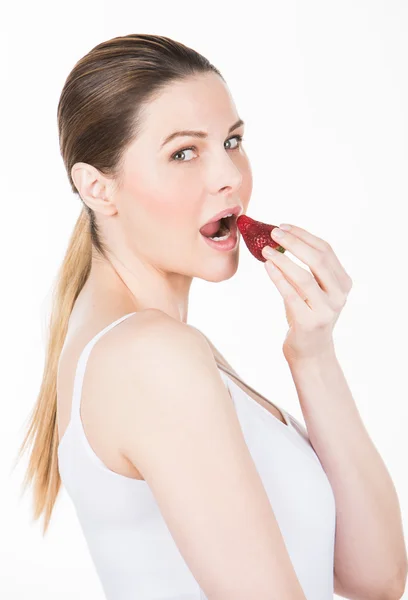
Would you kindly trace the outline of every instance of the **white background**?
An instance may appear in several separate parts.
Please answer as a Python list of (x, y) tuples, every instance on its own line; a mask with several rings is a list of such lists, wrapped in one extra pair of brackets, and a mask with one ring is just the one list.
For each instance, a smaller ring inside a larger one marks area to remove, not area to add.
[[(131, 33), (150, 33), (169, 36), (201, 52), (220, 69), (232, 92), (240, 116), (246, 123), (244, 144), (252, 165), (254, 184), (248, 215), (271, 224), (295, 223), (329, 242), (355, 283), (334, 332), (337, 354), (365, 426), (386, 464), (397, 489), (407, 531), (408, 505), (407, 466), (407, 334), (407, 207), (408, 3), (398, 0), (247, 2), (104, 2), (72, 0), (68, 2), (19, 2), (2, 9), (0, 42), (2, 142), (0, 167), (2, 218), (0, 256), (2, 276), (0, 466), (0, 597), (5, 599), (102, 600), (103, 595), (71, 502), (62, 488), (46, 538), (42, 539), (40, 522), (33, 523), (30, 491), (21, 500), (19, 494), (27, 457), (13, 473), (10, 468), (25, 431), (26, 419), (36, 400), (44, 368), (45, 325), (52, 286), (81, 206), (80, 199), (71, 192), (58, 147), (56, 111), (62, 86), (74, 63), (101, 41)], [(239, 269), (232, 279), (216, 284), (196, 279), (191, 289), (188, 322), (203, 331), (248, 384), (304, 422), (291, 374), (281, 351), (287, 328), (283, 299), (261, 263), (255, 260), (241, 240)]]

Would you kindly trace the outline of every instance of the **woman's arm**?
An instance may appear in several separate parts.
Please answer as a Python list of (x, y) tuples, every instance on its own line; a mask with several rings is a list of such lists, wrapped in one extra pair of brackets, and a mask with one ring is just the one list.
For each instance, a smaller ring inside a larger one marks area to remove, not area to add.
[(319, 360), (288, 362), (296, 388), (310, 441), (329, 479), (336, 501), (335, 575), (338, 582), (338, 592), (354, 598), (400, 599), (405, 588), (407, 573), (407, 557), (399, 503), (395, 488), (386, 467), (365, 428), (339, 363), (334, 351)]

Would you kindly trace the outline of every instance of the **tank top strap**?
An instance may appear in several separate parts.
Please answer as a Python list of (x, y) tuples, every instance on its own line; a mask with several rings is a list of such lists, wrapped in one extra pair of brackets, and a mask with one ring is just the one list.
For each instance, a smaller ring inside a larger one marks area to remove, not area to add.
[(91, 350), (98, 340), (107, 332), (130, 316), (134, 315), (137, 311), (125, 315), (111, 323), (93, 337), (85, 346), (82, 351), (78, 360), (74, 382), (71, 412), (71, 420), (80, 418), (80, 407), (82, 388), (85, 371), (87, 363)]

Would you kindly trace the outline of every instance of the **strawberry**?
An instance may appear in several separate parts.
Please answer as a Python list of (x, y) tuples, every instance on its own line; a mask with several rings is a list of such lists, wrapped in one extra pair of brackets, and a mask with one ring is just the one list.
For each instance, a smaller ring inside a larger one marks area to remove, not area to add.
[(237, 225), (248, 248), (255, 258), (265, 263), (266, 261), (262, 254), (262, 250), (267, 244), (283, 254), (286, 250), (271, 238), (271, 231), (277, 226), (264, 223), (253, 219), (245, 215), (240, 215), (237, 219)]

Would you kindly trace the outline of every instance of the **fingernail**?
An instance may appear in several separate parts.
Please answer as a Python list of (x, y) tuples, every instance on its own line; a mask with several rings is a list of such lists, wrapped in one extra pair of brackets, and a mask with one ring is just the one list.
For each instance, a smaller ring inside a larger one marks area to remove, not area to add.
[(277, 227), (276, 227), (272, 230), (271, 235), (272, 233), (273, 237), (277, 237), (279, 238), (284, 236), (284, 232), (282, 231)]
[(263, 254), (265, 258), (273, 258), (276, 252), (273, 248), (269, 246), (265, 246), (262, 251), (262, 255)]
[(286, 231), (290, 231), (292, 227), (290, 226), (292, 225), (287, 224), (283, 223), (285, 224), (281, 224), (280, 223), (279, 228), (284, 230)]

